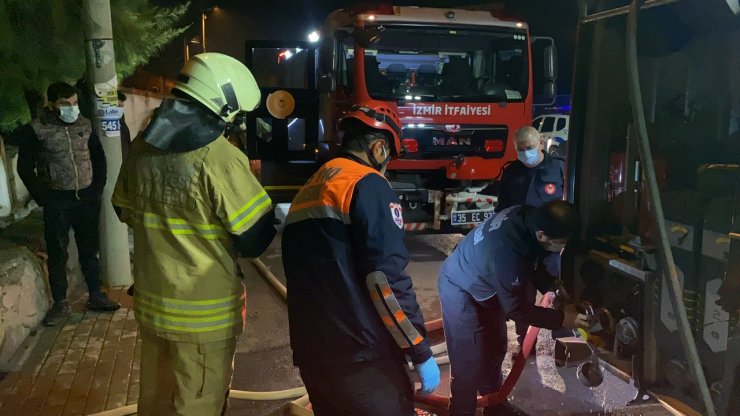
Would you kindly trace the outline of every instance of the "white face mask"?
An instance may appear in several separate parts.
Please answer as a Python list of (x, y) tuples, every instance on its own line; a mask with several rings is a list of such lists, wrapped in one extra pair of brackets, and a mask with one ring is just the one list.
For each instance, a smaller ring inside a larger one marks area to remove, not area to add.
[(59, 118), (63, 121), (67, 123), (71, 123), (75, 122), (78, 118), (80, 113), (78, 104), (73, 106), (68, 106), (60, 107), (59, 110), (60, 111)]

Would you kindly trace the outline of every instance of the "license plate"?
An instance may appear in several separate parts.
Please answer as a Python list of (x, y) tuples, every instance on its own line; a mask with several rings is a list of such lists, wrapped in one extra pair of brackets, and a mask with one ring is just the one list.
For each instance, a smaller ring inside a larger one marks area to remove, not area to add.
[(451, 224), (456, 225), (477, 224), (485, 221), (492, 216), (494, 212), (490, 210), (472, 210), (468, 211), (460, 211), (451, 213)]

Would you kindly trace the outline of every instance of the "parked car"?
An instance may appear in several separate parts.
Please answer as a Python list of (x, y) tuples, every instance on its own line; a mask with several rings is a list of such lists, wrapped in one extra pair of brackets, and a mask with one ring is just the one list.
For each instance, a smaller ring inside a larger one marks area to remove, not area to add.
[(533, 121), (532, 126), (536, 128), (541, 134), (545, 142), (545, 150), (552, 155), (564, 157), (566, 153), (565, 143), (568, 138), (569, 116), (561, 114), (548, 114), (537, 117)]

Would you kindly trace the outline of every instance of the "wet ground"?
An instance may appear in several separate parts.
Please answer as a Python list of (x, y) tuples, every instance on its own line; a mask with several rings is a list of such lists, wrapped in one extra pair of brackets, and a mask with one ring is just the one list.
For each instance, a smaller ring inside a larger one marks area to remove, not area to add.
[[(639, 407), (628, 407), (625, 405), (637, 395), (636, 389), (612, 374), (606, 374), (604, 383), (596, 388), (585, 388), (575, 377), (575, 368), (556, 368), (552, 356), (554, 345), (550, 331), (542, 330), (539, 335), (536, 358), (530, 358), (521, 377), (510, 398), (510, 402), (527, 414), (540, 416), (559, 415), (666, 415), (671, 414), (655, 406)], [(291, 365), (286, 308), (281, 296), (262, 279), (253, 265), (241, 261), (245, 273), (248, 297), (247, 305), (248, 313), (247, 331), (241, 336), (237, 349), (233, 389), (258, 391), (287, 389), (302, 385), (297, 372)], [(463, 236), (457, 235), (431, 235), (407, 238), (407, 243), (411, 256), (408, 272), (412, 276), (419, 301), (427, 321), (441, 317), (436, 286), (437, 275), (440, 265)], [(253, 416), (278, 415), (280, 408), (288, 401), (260, 402), (232, 400), (229, 415)], [(278, 278), (284, 280), (278, 238), (269, 251), (261, 259)], [(444, 381), (437, 393), (448, 394), (447, 380), (449, 366), (442, 366)], [(509, 324), (509, 351), (515, 349), (515, 338), (513, 324)], [(511, 363), (509, 354), (504, 364), (504, 374), (509, 371)]]

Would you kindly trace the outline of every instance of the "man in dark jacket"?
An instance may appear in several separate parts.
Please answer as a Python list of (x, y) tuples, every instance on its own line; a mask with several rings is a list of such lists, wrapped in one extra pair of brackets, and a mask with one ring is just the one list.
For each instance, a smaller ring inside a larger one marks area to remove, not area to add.
[(49, 106), (43, 109), (38, 117), (25, 126), (20, 136), (18, 169), (20, 177), (39, 206), (43, 207), (44, 231), (48, 255), (49, 280), (54, 303), (43, 322), (46, 326), (53, 326), (62, 322), (69, 313), (69, 305), (66, 299), (68, 286), (66, 271), (70, 227), (74, 230), (81, 269), (87, 284), (89, 296), (86, 306), (89, 310), (104, 311), (115, 311), (121, 306), (109, 299), (101, 289), (98, 255), (99, 249), (99, 220), (101, 204), (101, 194), (106, 181), (106, 161), (102, 146), (88, 119), (80, 117), (76, 89), (65, 83), (54, 83), (46, 90)]
[(516, 131), (515, 138), (518, 160), (507, 165), (503, 171), (496, 210), (498, 212), (515, 205), (539, 206), (549, 201), (562, 199), (563, 195), (564, 173), (564, 163), (562, 159), (548, 155), (543, 151), (544, 143), (538, 131), (529, 125)]
[[(574, 305), (569, 305), (562, 311), (535, 306), (526, 291), (530, 284), (537, 283), (535, 263), (548, 252), (560, 252), (575, 231), (578, 219), (575, 209), (565, 201), (552, 201), (539, 207), (514, 206), (497, 213), (466, 236), (442, 265), (439, 278), (439, 292), (451, 369), (451, 389), (450, 416), (474, 415), (476, 407), (476, 395), (493, 393), (501, 388), (501, 365), (507, 350), (507, 337), (506, 318), (547, 329), (588, 327), (589, 323), (586, 315), (577, 313)], [(498, 415), (501, 409), (486, 408), (484, 415)], [(539, 290), (547, 291), (546, 287), (538, 285)]]
[(404, 353), (410, 357), (421, 379), (422, 393), (431, 393), (439, 383), (439, 370), (427, 342), (423, 316), (415, 297), (411, 279), (404, 270), (410, 258), (404, 243), (403, 220), (400, 202), (382, 173), (391, 157), (400, 154), (400, 123), (395, 108), (383, 102), (371, 101), (355, 107), (339, 122), (344, 132), (341, 156), (326, 163), (313, 175), (296, 196), (291, 206), (282, 240), (283, 262), (287, 279), (289, 324), (294, 364), (298, 366), (317, 416), (409, 416), (413, 414), (413, 389), (405, 369)]

